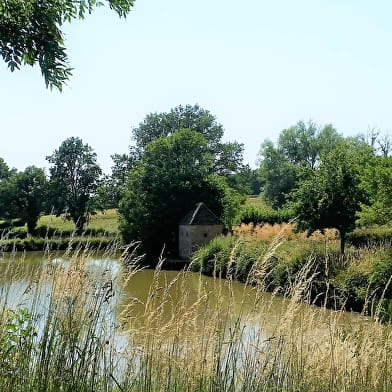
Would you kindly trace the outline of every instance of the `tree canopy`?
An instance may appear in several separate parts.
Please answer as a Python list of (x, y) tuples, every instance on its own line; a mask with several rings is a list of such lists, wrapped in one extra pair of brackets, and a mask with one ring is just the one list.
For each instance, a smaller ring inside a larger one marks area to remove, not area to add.
[(119, 209), (121, 216), (121, 230), (125, 243), (135, 240), (141, 241), (144, 249), (148, 254), (150, 260), (158, 256), (164, 247), (167, 254), (176, 254), (177, 250), (178, 222), (198, 202), (203, 202), (218, 216), (227, 223), (235, 216), (233, 206), (237, 201), (235, 192), (230, 190), (223, 179), (213, 174), (214, 158), (210, 150), (207, 140), (199, 133), (186, 129), (176, 131), (170, 136), (158, 138), (147, 145), (142, 158), (130, 173), (127, 189)]
[(122, 197), (125, 191), (130, 171), (136, 164), (141, 157), (141, 151), (131, 146), (129, 155), (127, 154), (115, 154), (111, 155), (113, 162), (113, 166), (111, 167), (112, 175), (105, 176), (101, 182), (101, 184), (98, 188), (94, 200), (94, 204), (96, 208), (101, 210), (117, 208)]
[(370, 159), (367, 166), (365, 167), (361, 183), (362, 188), (367, 194), (369, 199), (367, 203), (362, 205), (361, 211), (358, 213), (359, 217), (359, 224), (364, 225), (372, 225), (376, 224), (381, 225), (392, 223), (392, 157), (384, 156), (384, 153), (383, 156), (375, 156)]
[(223, 126), (217, 122), (215, 117), (209, 111), (204, 109), (197, 105), (190, 105), (182, 106), (180, 105), (168, 112), (148, 114), (138, 127), (133, 129), (133, 137), (136, 143), (136, 147), (143, 151), (149, 143), (161, 137), (169, 136), (181, 129), (189, 129), (202, 135), (207, 141), (209, 149), (213, 156), (214, 160), (214, 170), (217, 175), (225, 175), (236, 172), (242, 168), (243, 156), (243, 145), (236, 142), (229, 142), (223, 143), (222, 138), (224, 134)]
[(12, 72), (22, 65), (33, 65), (38, 62), (47, 87), (55, 87), (61, 90), (64, 83), (69, 79), (72, 69), (70, 68), (63, 35), (62, 27), (65, 22), (70, 22), (74, 19), (82, 19), (96, 7), (106, 4), (121, 17), (125, 17), (131, 9), (135, 0), (105, 0), (101, 1), (91, 0), (78, 1), (74, 0), (0, 0), (0, 54)]
[(335, 228), (340, 232), (341, 246), (341, 252), (344, 254), (346, 234), (354, 229), (357, 213), (360, 209), (361, 202), (365, 201), (365, 195), (360, 186), (360, 173), (355, 149), (352, 144), (342, 142), (329, 152), (324, 154), (319, 165), (312, 171), (307, 171), (306, 176), (299, 184), (293, 195), (293, 206), (297, 219), (298, 229), (307, 230), (309, 234), (317, 230), (322, 230), (326, 228)]
[(14, 174), (5, 181), (0, 184), (0, 216), (7, 219), (18, 218), (23, 222), (27, 224), (28, 233), (32, 234), (35, 228), (40, 215), (47, 201), (47, 196), (48, 184), (45, 174), (43, 170), (34, 166), (30, 166), (22, 172)]
[(101, 170), (96, 161), (96, 154), (88, 144), (84, 144), (80, 138), (71, 137), (65, 140), (54, 153), (46, 158), (51, 165), (50, 169), (50, 181), (51, 199), (55, 213), (58, 215), (65, 213), (68, 219), (72, 219), (76, 226), (77, 232), (81, 232), (93, 208), (91, 200), (99, 184), (99, 178), (101, 174)]
[(0, 183), (3, 181), (8, 179), (11, 175), (16, 173), (16, 170), (14, 169), (10, 169), (6, 163), (3, 158), (0, 158)]
[(295, 125), (282, 131), (279, 136), (276, 147), (271, 141), (267, 140), (262, 144), (260, 152), (260, 175), (263, 186), (263, 193), (264, 197), (272, 206), (277, 208), (282, 207), (285, 203), (290, 192), (294, 189), (298, 182), (301, 169), (306, 168), (312, 170), (316, 168), (320, 161), (320, 157), (323, 153), (331, 150), (337, 143), (343, 139), (331, 125), (320, 127), (310, 121), (307, 124), (301, 121)]

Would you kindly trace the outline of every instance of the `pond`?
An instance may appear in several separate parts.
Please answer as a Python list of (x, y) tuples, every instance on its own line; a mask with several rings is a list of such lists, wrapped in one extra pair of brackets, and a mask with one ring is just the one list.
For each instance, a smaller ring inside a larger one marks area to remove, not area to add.
[[(197, 273), (146, 269), (137, 270), (127, 268), (120, 261), (118, 255), (88, 254), (78, 255), (82, 260), (83, 268), (91, 275), (102, 280), (101, 285), (109, 285), (110, 305), (106, 318), (106, 322), (122, 326), (123, 331), (128, 328), (145, 328), (151, 319), (147, 320), (147, 311), (157, 311), (154, 307), (159, 307), (159, 322), (163, 324), (170, 321), (175, 312), (178, 317), (180, 312), (188, 312), (190, 308), (203, 299), (203, 305), (200, 309), (219, 309), (229, 311), (229, 317), (233, 320), (239, 317), (246, 319), (248, 325), (261, 325), (266, 336), (274, 331), (279, 323), (287, 316), (288, 307), (292, 305), (291, 301), (269, 293), (262, 293), (254, 287), (247, 286), (241, 283), (203, 276)], [(54, 274), (60, 276), (69, 274), (70, 265), (79, 259), (75, 255), (57, 254), (49, 254), (42, 252), (29, 252), (21, 254), (4, 254), (0, 261), (0, 288), (2, 305), (14, 309), (22, 306), (28, 310), (34, 308), (36, 313), (44, 313), (48, 308), (54, 292)], [(320, 332), (323, 325), (330, 322), (332, 317), (342, 325), (351, 325), (355, 323), (367, 323), (367, 319), (355, 313), (335, 312), (301, 303), (296, 306), (319, 321)], [(78, 281), (70, 281), (72, 290), (79, 291)]]

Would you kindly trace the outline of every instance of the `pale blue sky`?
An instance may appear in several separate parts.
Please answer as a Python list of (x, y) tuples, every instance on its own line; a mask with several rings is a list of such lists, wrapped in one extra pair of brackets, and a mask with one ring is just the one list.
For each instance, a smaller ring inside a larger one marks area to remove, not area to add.
[(245, 161), (254, 166), (261, 143), (267, 137), (275, 140), (280, 131), (298, 121), (311, 119), (320, 124), (331, 123), (345, 135), (354, 135), (375, 126), (390, 134), (392, 128), (392, 29), (390, 21), (392, 6), (391, 1), (333, 0), (137, 0), (133, 10), (126, 20), (121, 20), (104, 7), (85, 19), (66, 26), (66, 43), (74, 73), (63, 93), (46, 90), (38, 68), (23, 68), (20, 72), (9, 73), (4, 63), (0, 64), (1, 157), (10, 165), (21, 170), (31, 164), (41, 167), (47, 166), (45, 159), (66, 137), (79, 136), (96, 150), (101, 167), (108, 173), (111, 163), (110, 154), (126, 152), (131, 141), (131, 128), (138, 125), (148, 113), (166, 111), (180, 104), (198, 104), (212, 113), (225, 128), (225, 139), (241, 141), (245, 146)]

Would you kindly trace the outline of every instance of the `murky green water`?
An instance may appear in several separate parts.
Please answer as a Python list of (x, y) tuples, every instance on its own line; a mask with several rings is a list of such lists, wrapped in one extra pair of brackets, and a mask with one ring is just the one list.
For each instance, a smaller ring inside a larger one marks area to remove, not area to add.
[[(89, 273), (105, 275), (104, 280), (113, 285), (113, 294), (110, 299), (111, 305), (105, 317), (105, 322), (108, 328), (113, 325), (122, 326), (121, 330), (126, 331), (132, 322), (132, 327), (141, 328), (145, 326), (145, 311), (152, 283), (154, 281), (154, 297), (155, 304), (162, 302), (161, 321), (163, 323), (169, 320), (176, 305), (182, 304), (185, 311), (203, 297), (210, 308), (230, 309), (230, 316), (234, 321), (239, 315), (246, 320), (248, 328), (262, 328), (267, 338), (272, 335), (277, 325), (283, 321), (290, 302), (282, 298), (265, 293), (260, 296), (255, 289), (236, 282), (230, 284), (226, 281), (202, 276), (196, 273), (188, 273), (184, 275), (176, 271), (162, 271), (154, 277), (154, 270), (146, 269), (139, 271), (129, 278), (126, 270), (117, 257), (96, 254), (87, 258), (86, 269)], [(59, 254), (46, 254), (42, 252), (29, 252), (25, 254), (3, 254), (0, 259), (0, 303), (10, 308), (22, 307), (33, 310), (37, 314), (41, 314), (44, 321), (53, 293), (53, 284), (50, 277), (42, 280), (37, 273), (44, 265), (52, 265), (54, 274), (66, 271), (71, 262), (69, 257)], [(326, 326), (330, 321), (332, 312), (302, 303), (301, 307), (313, 313), (318, 319), (320, 333), (322, 333), (324, 320)], [(339, 316), (339, 323), (347, 324), (367, 322), (358, 314), (342, 313)], [(132, 308), (125, 321), (120, 317), (124, 310), (131, 302)], [(33, 286), (40, 278), (39, 291), (33, 291)]]

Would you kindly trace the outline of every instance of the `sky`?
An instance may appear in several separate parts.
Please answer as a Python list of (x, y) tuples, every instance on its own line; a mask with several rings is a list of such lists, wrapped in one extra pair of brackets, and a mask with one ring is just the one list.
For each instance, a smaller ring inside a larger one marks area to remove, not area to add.
[(84, 20), (65, 25), (66, 41), (73, 75), (62, 93), (47, 89), (38, 67), (24, 67), (12, 74), (0, 60), (0, 155), (9, 166), (21, 170), (30, 165), (49, 167), (45, 157), (52, 154), (67, 137), (77, 136), (94, 149), (103, 170), (108, 173), (112, 164), (110, 154), (126, 152), (132, 143), (132, 128), (137, 126), (148, 113), (165, 112), (178, 105), (197, 104), (211, 112), (225, 128), (224, 141), (237, 141), (244, 144), (244, 161), (255, 167), (261, 143), (267, 138), (275, 141), (281, 131), (301, 120), (312, 120), (320, 125), (331, 124), (343, 135), (350, 136), (375, 128), (390, 134), (392, 129), (392, 26), (390, 19), (392, 4), (389, 0), (162, 0), (136, 0), (133, 10), (124, 21), (106, 7), (98, 9)]

